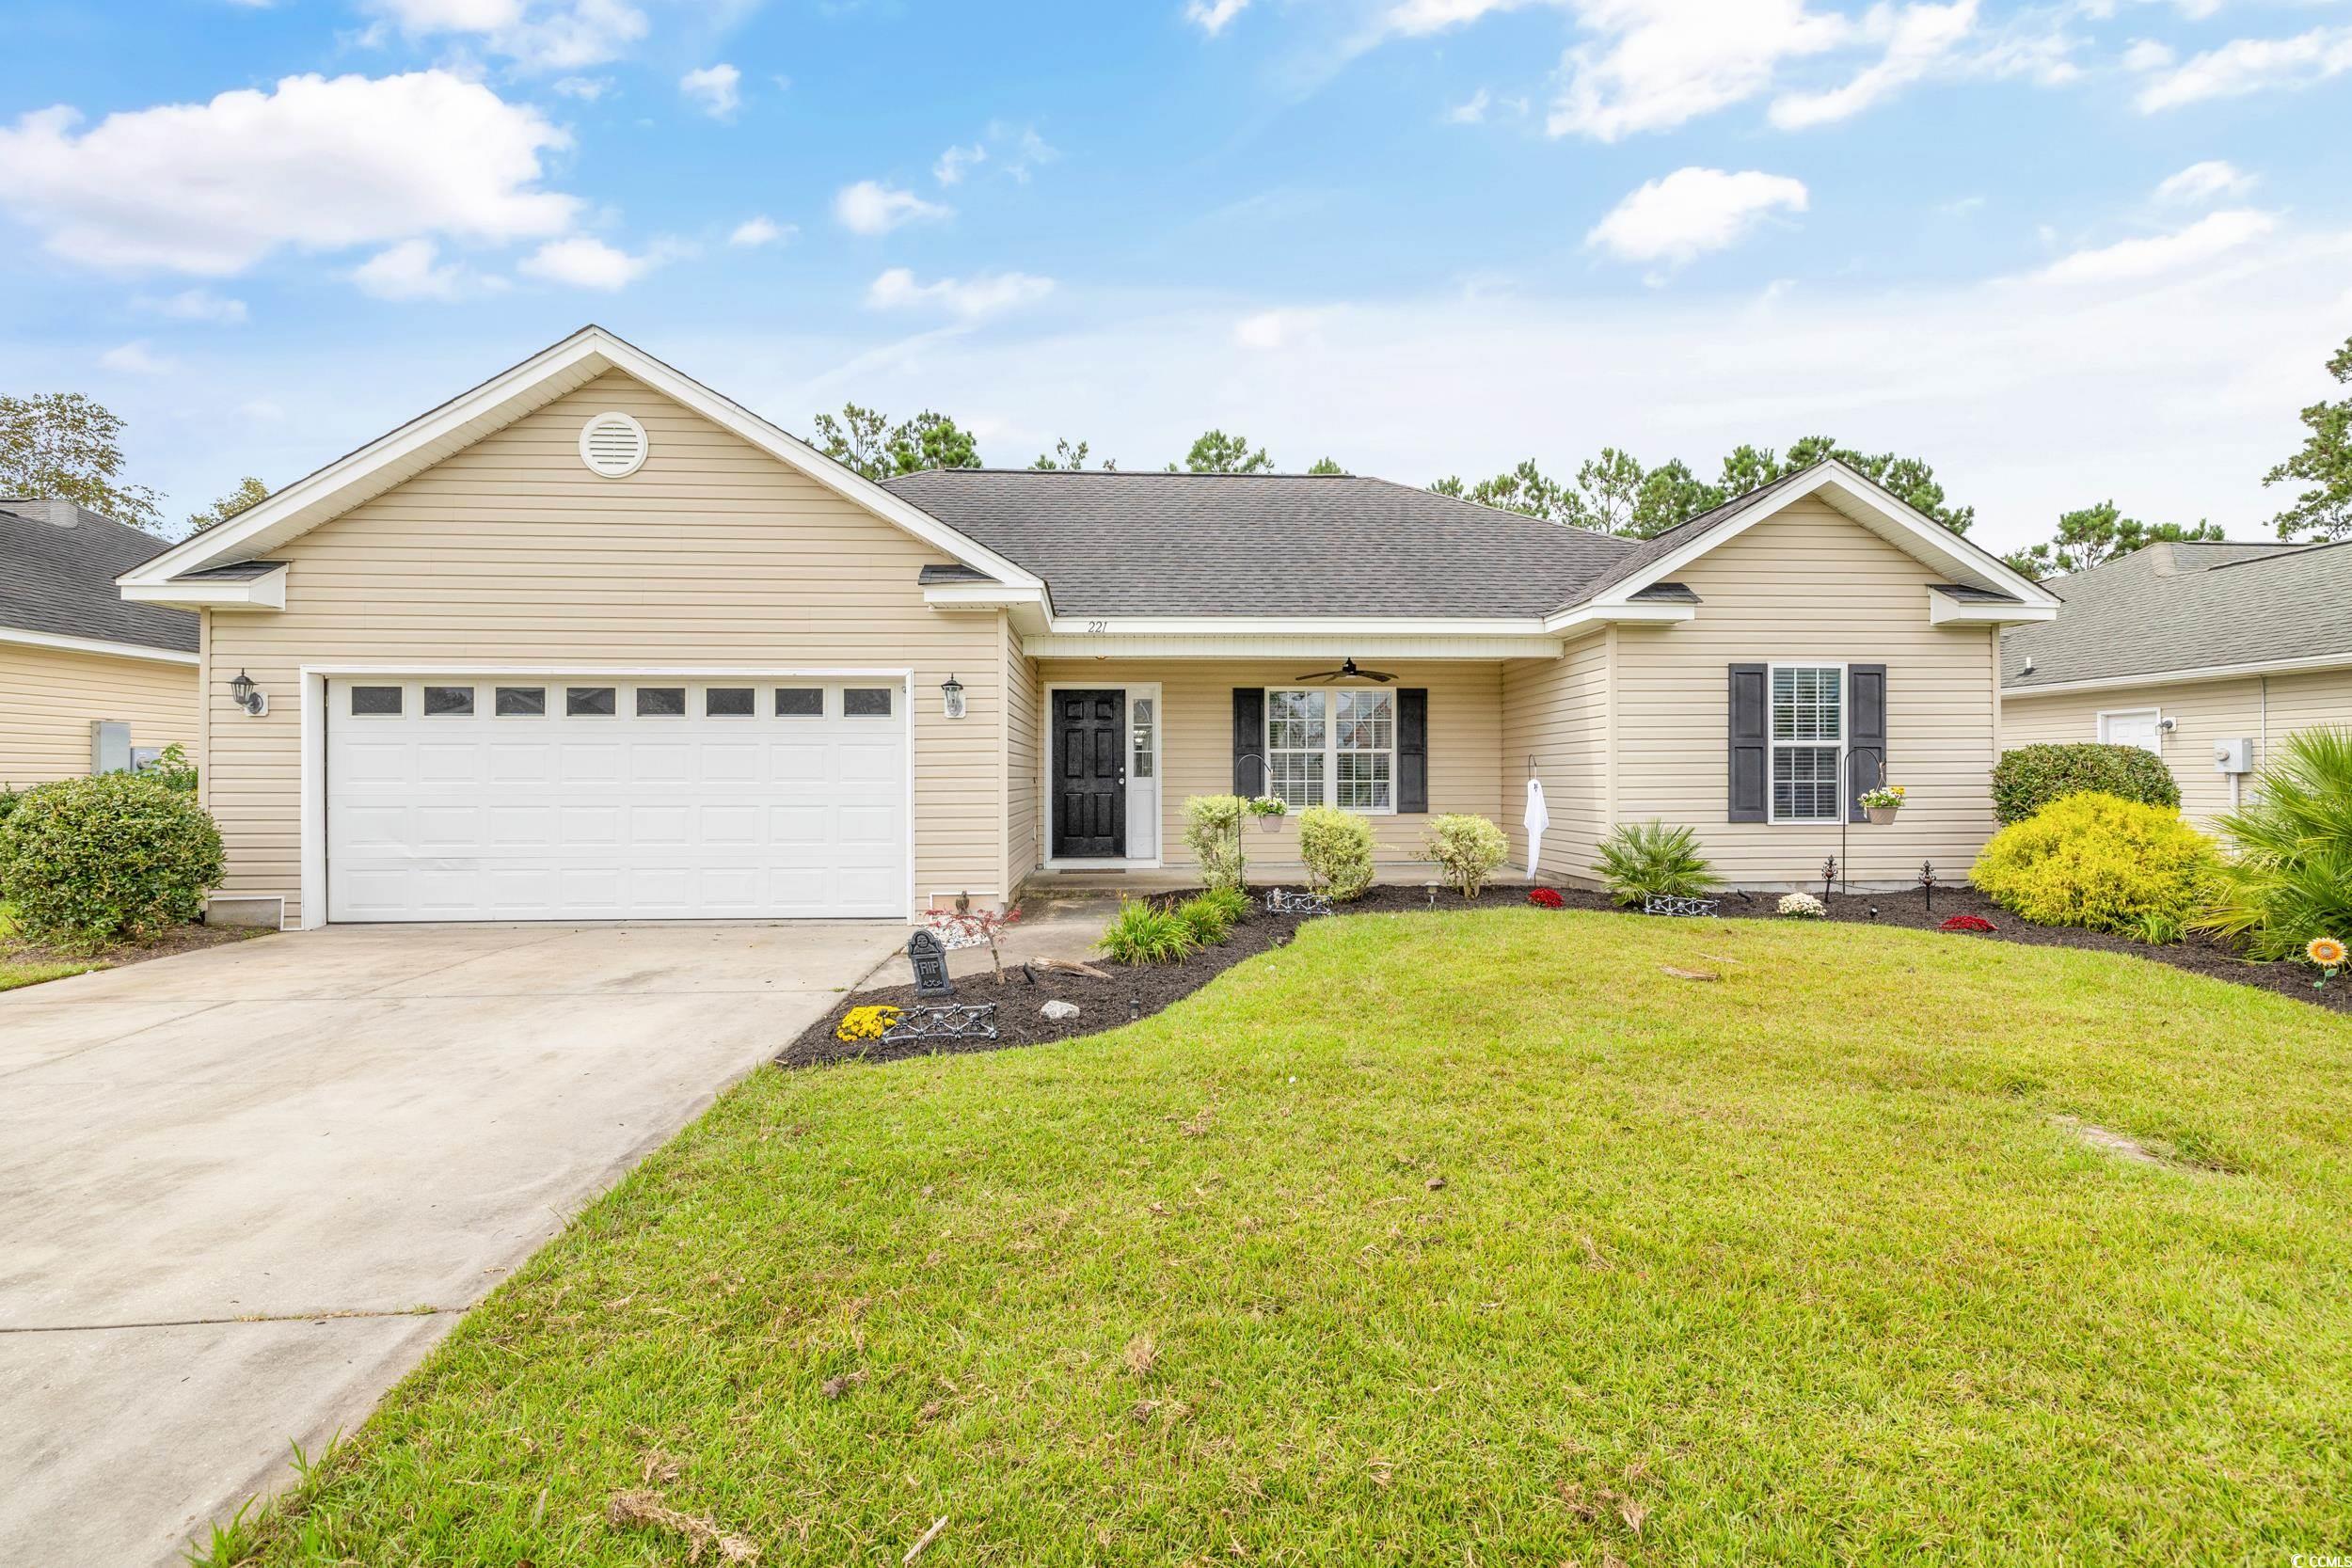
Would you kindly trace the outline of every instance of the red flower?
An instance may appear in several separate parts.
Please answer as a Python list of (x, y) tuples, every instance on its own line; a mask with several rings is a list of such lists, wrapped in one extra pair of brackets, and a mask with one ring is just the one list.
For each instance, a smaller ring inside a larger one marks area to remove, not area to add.
[(1963, 914), (1950, 917), (1941, 924), (1939, 929), (1952, 932), (1989, 933), (1996, 931), (1997, 927), (1991, 922), (1980, 917), (1969, 914)]
[(1559, 891), (1546, 887), (1537, 887), (1529, 891), (1528, 901), (1533, 906), (1545, 909), (1561, 909), (1565, 904)]

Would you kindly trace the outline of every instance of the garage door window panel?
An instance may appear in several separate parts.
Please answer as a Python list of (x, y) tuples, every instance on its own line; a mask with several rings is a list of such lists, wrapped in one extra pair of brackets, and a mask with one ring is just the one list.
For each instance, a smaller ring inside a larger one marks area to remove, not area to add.
[(471, 686), (428, 686), (423, 688), (422, 712), (429, 717), (449, 717), (470, 716), (474, 713), (475, 690)]
[(893, 711), (893, 693), (890, 688), (850, 688), (844, 690), (844, 714), (850, 718), (889, 718)]
[(494, 708), (498, 717), (544, 717), (547, 712), (547, 692), (545, 688), (522, 688), (501, 687), (496, 689)]
[(635, 711), (638, 717), (684, 717), (687, 713), (686, 691), (684, 688), (641, 688), (635, 689)]
[(780, 718), (823, 718), (825, 711), (825, 693), (822, 688), (778, 688), (774, 694), (774, 714)]
[(403, 688), (396, 686), (355, 686), (351, 690), (350, 713), (355, 717), (397, 717), (403, 712)]
[(616, 715), (616, 689), (609, 687), (569, 688), (566, 691), (566, 717), (612, 717)]
[(709, 688), (705, 692), (705, 713), (707, 718), (750, 718), (755, 713), (754, 689), (749, 688)]

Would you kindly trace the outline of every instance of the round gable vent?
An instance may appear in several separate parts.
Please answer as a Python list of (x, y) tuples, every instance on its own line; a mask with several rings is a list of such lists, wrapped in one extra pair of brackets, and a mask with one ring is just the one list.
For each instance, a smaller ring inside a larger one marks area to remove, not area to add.
[(623, 412), (612, 411), (594, 416), (584, 426), (579, 442), (582, 461), (592, 471), (603, 477), (616, 479), (633, 474), (646, 460), (649, 445), (645, 430), (636, 419)]

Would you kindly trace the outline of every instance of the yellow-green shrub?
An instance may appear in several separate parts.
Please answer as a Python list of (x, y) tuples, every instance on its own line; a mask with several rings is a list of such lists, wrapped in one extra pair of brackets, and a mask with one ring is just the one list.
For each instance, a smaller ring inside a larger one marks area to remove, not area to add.
[(1359, 814), (1327, 806), (1311, 807), (1299, 815), (1298, 837), (1299, 854), (1314, 887), (1338, 902), (1357, 898), (1371, 884), (1374, 875), (1375, 834), (1368, 820)]
[(2060, 799), (2025, 820), (2004, 829), (1986, 845), (1970, 876), (1974, 884), (2012, 912), (2033, 923), (2133, 933), (2152, 917), (2183, 922), (2211, 897), (2220, 883), (2221, 866), (2215, 841), (2183, 822), (2177, 811), (2099, 793), (2080, 793)]

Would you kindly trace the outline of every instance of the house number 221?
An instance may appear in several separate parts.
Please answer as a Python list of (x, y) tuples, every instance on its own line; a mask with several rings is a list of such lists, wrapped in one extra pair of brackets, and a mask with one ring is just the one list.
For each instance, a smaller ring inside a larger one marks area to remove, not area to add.
[(1108, 632), (1108, 620), (1091, 620), (1086, 623), (1086, 630), (1088, 634), (1104, 634)]

